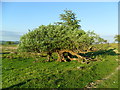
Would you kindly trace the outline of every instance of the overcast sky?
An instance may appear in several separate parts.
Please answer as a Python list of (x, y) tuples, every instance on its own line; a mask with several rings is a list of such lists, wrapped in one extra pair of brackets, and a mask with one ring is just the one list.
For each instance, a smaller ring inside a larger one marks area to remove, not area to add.
[(76, 12), (77, 19), (79, 19), (81, 20), (80, 24), (82, 27), (82, 29), (86, 31), (91, 30), (91, 31), (93, 30), (102, 37), (106, 39), (110, 42), (113, 42), (113, 38), (118, 32), (118, 3), (116, 2), (2, 2), (2, 22), (3, 40), (19, 40), (20, 36), (28, 32), (28, 29), (34, 30), (32, 29), (36, 28), (41, 25), (46, 25), (59, 21), (59, 14), (63, 13), (63, 10), (67, 9), (72, 10), (75, 14)]

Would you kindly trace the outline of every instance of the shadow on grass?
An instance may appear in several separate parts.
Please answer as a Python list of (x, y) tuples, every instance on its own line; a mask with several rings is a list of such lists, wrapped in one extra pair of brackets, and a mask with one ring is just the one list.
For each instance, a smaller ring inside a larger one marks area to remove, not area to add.
[(84, 54), (82, 53), (80, 53), (78, 54), (84, 57), (93, 57), (94, 56), (95, 57), (99, 55), (114, 55), (112, 56), (116, 55), (120, 55), (120, 54), (117, 54), (114, 50), (116, 49), (111, 49), (107, 50), (101, 50), (93, 52), (89, 52)]
[(34, 79), (29, 79), (23, 82), (21, 82), (17, 84), (11, 86), (7, 88), (3, 88), (3, 90), (9, 89), (12, 88), (18, 88), (23, 85), (26, 84), (26, 83), (31, 81), (32, 80)]
[(0, 54), (9, 54), (11, 52), (1, 52)]

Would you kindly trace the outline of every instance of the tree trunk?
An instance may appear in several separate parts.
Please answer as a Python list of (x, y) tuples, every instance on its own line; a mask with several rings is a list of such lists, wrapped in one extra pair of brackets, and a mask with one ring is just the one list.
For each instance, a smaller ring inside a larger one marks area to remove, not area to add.
[(65, 61), (66, 63), (66, 59), (64, 57), (63, 53), (67, 52), (71, 54), (71, 55), (75, 55), (78, 59), (73, 58), (75, 59), (68, 57), (68, 59), (72, 60), (76, 60), (80, 61), (80, 59), (85, 59), (85, 58), (77, 54), (77, 53), (70, 50), (62, 50), (57, 52), (58, 54), (58, 60), (56, 61)]
[(50, 55), (47, 56), (47, 61), (50, 62)]
[(52, 53), (50, 52), (46, 53), (48, 54), (47, 58), (49, 59), (46, 61), (50, 62), (50, 58), (52, 57)]
[(57, 61), (61, 61), (60, 62), (64, 61), (64, 58), (63, 53), (62, 53), (59, 51), (57, 51), (58, 57)]

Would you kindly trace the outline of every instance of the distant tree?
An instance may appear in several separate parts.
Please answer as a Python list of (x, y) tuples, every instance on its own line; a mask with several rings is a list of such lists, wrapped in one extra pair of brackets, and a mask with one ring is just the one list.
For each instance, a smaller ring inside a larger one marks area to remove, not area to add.
[(114, 41), (120, 42), (120, 35), (115, 35), (114, 39), (116, 40)]
[(98, 40), (99, 44), (102, 44), (106, 42), (107, 41), (102, 38), (99, 38)]
[(104, 43), (108, 43), (108, 41), (106, 40), (104, 40)]
[(10, 45), (15, 43), (12, 41), (5, 41), (7, 42), (4, 44)]

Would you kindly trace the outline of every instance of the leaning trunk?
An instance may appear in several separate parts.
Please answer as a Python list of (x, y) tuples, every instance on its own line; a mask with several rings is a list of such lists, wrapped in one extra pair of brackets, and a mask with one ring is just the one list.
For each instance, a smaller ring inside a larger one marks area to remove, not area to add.
[(48, 54), (47, 59), (48, 62), (50, 62), (50, 58), (52, 57), (52, 53), (48, 52), (50, 53), (46, 53)]
[[(65, 61), (66, 63), (66, 59), (64, 57), (63, 53), (65, 53), (66, 52), (71, 54), (72, 55), (77, 57), (78, 59), (75, 59), (79, 61), (81, 60), (79, 59), (84, 59), (85, 58), (81, 56), (75, 52), (74, 52), (70, 50), (62, 50), (57, 52), (58, 56), (58, 60), (56, 61)], [(68, 58), (71, 60), (73, 60), (73, 58)]]
[(59, 51), (57, 51), (58, 57), (57, 61), (61, 61), (60, 62), (64, 61), (64, 58), (63, 53), (62, 53)]

